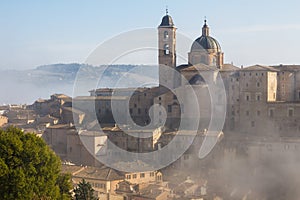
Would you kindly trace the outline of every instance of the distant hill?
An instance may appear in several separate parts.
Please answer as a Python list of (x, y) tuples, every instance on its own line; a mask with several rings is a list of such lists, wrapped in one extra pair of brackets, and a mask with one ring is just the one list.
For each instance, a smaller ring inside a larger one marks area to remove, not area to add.
[[(79, 71), (80, 75), (81, 81), (86, 82), (97, 80), (99, 79), (99, 87), (115, 87), (115, 86), (119, 79), (126, 79), (126, 83), (121, 86), (126, 88), (127, 85), (133, 86), (148, 77), (141, 77), (145, 75), (149, 76), (149, 74), (153, 77), (157, 77), (158, 73), (156, 66), (138, 65), (121, 65), (99, 66), (93, 66), (84, 64), (73, 63), (69, 64), (55, 64), (39, 66), (34, 69), (26, 70), (6, 70), (0, 71), (1, 75), (0, 94), (0, 104), (17, 103), (25, 103), (30, 104), (39, 98), (49, 98), (50, 95), (54, 93), (63, 93), (72, 96), (74, 83)], [(95, 88), (84, 88), (84, 92), (80, 95), (88, 95), (88, 91)], [(130, 71), (138, 72), (138, 74), (131, 74)]]

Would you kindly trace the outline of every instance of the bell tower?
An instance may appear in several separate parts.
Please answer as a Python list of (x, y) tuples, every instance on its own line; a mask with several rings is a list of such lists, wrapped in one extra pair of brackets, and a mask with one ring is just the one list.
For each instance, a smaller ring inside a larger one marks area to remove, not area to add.
[[(159, 50), (158, 54), (159, 68), (159, 85), (161, 86), (163, 85), (168, 87), (172, 89), (178, 87), (180, 82), (176, 76), (175, 78), (175, 74), (174, 72), (176, 69), (176, 29), (177, 29), (174, 25), (172, 18), (168, 13), (168, 9), (166, 9), (166, 14), (162, 19), (161, 23), (158, 28), (158, 44)], [(166, 68), (169, 67), (172, 69), (168, 70), (168, 68)], [(166, 67), (160, 67), (163, 66), (168, 66)]]

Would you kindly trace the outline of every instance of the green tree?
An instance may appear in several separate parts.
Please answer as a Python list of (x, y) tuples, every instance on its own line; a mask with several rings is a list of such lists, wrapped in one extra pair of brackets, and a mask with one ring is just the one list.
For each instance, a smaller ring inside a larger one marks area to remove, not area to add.
[(75, 195), (75, 199), (78, 200), (97, 200), (98, 198), (94, 196), (94, 190), (89, 182), (86, 182), (85, 179), (82, 179), (82, 180), (74, 190)]
[(9, 200), (11, 199), (15, 200), (22, 199), (60, 199), (66, 192), (68, 185), (64, 185), (69, 177), (64, 177), (65, 180), (60, 181), (60, 170), (61, 164), (60, 160), (50, 148), (46, 144), (43, 140), (34, 134), (26, 134), (20, 129), (14, 127), (10, 127), (5, 130), (0, 130), (0, 189), (1, 199)]
[(60, 197), (59, 199), (63, 200), (67, 200), (72, 198), (71, 193), (72, 185), (70, 179), (71, 181), (71, 174), (61, 174), (58, 176), (57, 183), (58, 184), (60, 191)]

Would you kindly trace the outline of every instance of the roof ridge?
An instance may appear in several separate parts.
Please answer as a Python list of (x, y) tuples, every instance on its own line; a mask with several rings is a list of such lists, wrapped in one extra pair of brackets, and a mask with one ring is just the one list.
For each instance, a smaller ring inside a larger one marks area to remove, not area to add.
[(109, 168), (106, 178), (106, 180), (108, 180), (111, 173), (111, 168)]
[(81, 167), (80, 169), (72, 173), (73, 177), (74, 176), (79, 173), (85, 169), (85, 167)]

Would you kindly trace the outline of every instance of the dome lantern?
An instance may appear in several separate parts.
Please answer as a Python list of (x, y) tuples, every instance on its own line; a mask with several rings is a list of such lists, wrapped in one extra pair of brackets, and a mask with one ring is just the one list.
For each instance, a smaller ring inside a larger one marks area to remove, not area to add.
[(209, 36), (209, 28), (207, 24), (207, 20), (205, 18), (204, 23), (204, 24), (202, 28), (202, 35), (205, 36)]

